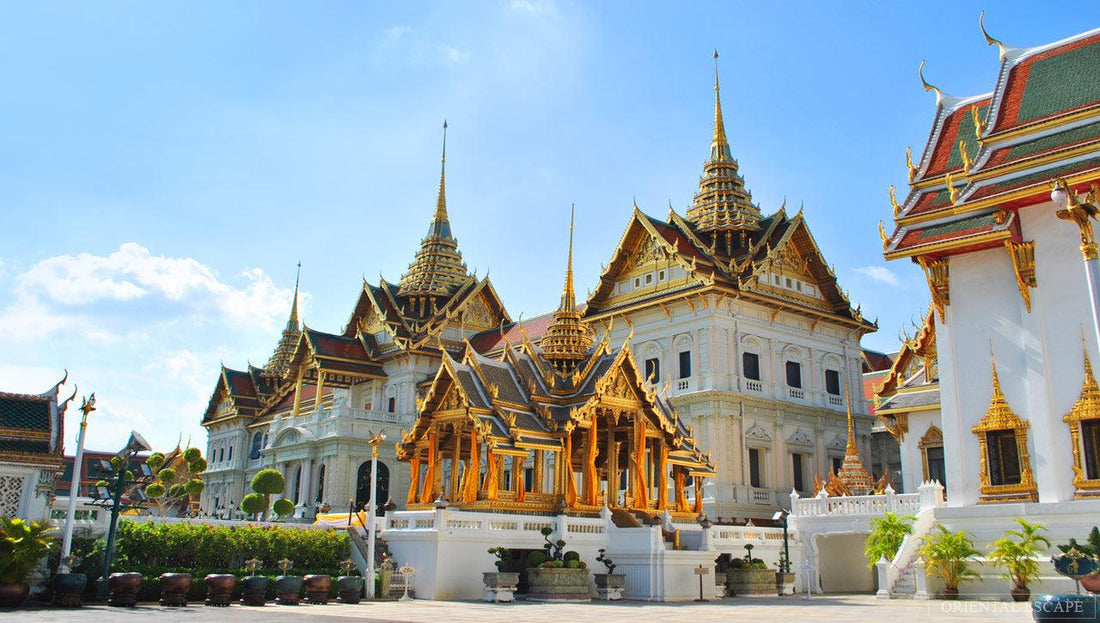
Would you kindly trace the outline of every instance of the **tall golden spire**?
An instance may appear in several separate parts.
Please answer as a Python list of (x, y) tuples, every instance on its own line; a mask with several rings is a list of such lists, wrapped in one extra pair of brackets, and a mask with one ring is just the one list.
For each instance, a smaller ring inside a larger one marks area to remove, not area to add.
[(406, 298), (409, 303), (407, 309), (413, 316), (423, 316), (433, 313), (432, 305), (437, 297), (448, 297), (469, 278), (467, 268), (457, 247), (457, 240), (452, 236), (446, 204), (445, 177), (446, 133), (448, 125), (444, 120), (440, 183), (435, 210), (426, 235), (413, 261), (399, 283), (398, 296)]
[(290, 363), (301, 335), (301, 331), (298, 314), (298, 297), (300, 278), (301, 261), (297, 265), (297, 270), (291, 312), (279, 342), (275, 350), (263, 370), (263, 376), (267, 377), (274, 386), (281, 384), (288, 376), (290, 369)]
[(842, 466), (837, 474), (837, 478), (855, 495), (864, 495), (870, 493), (874, 488), (874, 479), (863, 466), (855, 436), (848, 385), (845, 385), (845, 401), (847, 409), (847, 442), (846, 451)]
[(301, 262), (299, 261), (297, 265), (296, 279), (295, 283), (291, 313), (287, 325), (287, 330), (293, 329), (298, 330), (299, 329), (298, 306), (298, 297), (300, 277)]
[(574, 210), (571, 206), (570, 230), (566, 276), (559, 308), (554, 315), (554, 320), (540, 344), (544, 358), (551, 363), (558, 372), (564, 374), (572, 371), (578, 363), (586, 358), (593, 342), (589, 328), (581, 322), (580, 315), (576, 309), (572, 263), (574, 219)]
[(721, 106), (718, 67), (718, 53), (716, 49), (714, 53), (715, 71), (715, 111), (714, 128), (709, 157), (704, 166), (704, 173), (699, 182), (699, 188), (695, 195), (693, 205), (687, 212), (687, 216), (699, 232), (710, 233), (716, 237), (721, 233), (726, 233), (724, 250), (732, 255), (730, 232), (757, 230), (761, 215), (759, 209), (752, 204), (751, 194), (745, 187), (744, 181), (738, 172), (738, 162), (733, 158), (724, 126), (724, 118)]

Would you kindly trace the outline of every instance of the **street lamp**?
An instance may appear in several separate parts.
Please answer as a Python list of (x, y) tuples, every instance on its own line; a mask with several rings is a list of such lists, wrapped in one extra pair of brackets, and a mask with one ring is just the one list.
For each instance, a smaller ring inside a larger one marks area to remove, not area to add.
[(82, 417), (79, 427), (76, 453), (74, 459), (66, 516), (66, 520), (58, 574), (69, 573), (70, 569), (72, 536), (74, 527), (76, 499), (79, 491), (80, 476), (82, 471), (82, 464), (86, 426), (89, 413), (95, 410), (95, 396), (94, 391), (90, 396), (83, 399), (81, 405)]
[(784, 561), (782, 562), (780, 571), (783, 573), (790, 573), (790, 558), (788, 533), (788, 519), (789, 513), (785, 510), (781, 509), (773, 515), (773, 520), (781, 522), (783, 529), (784, 551)]
[(1081, 242), (1080, 246), (1085, 266), (1093, 320), (1094, 336), (1100, 346), (1100, 252), (1092, 228), (1092, 223), (1100, 212), (1099, 192), (1096, 183), (1082, 201), (1075, 194), (1064, 179), (1060, 178), (1055, 181), (1050, 197), (1056, 208), (1056, 216), (1061, 219), (1075, 223), (1079, 227)]
[(368, 538), (368, 575), (369, 579), (368, 594), (373, 597), (375, 589), (375, 524), (377, 503), (376, 498), (376, 493), (378, 474), (377, 467), (379, 447), (386, 437), (384, 429), (375, 434), (370, 434), (369, 440), (372, 450), (370, 493), (367, 524)]
[[(107, 487), (98, 487), (99, 501), (104, 507), (109, 503), (111, 508), (107, 539), (100, 583), (100, 592), (105, 595), (107, 587), (106, 583), (113, 557), (118, 517), (122, 508), (122, 500), (127, 484), (131, 484), (136, 482), (127, 479), (130, 461), (140, 452), (151, 450), (151, 447), (137, 431), (132, 431), (126, 446), (111, 460), (116, 471), (114, 482)], [(141, 494), (138, 502), (131, 501), (127, 507), (141, 507), (146, 500), (145, 496)]]

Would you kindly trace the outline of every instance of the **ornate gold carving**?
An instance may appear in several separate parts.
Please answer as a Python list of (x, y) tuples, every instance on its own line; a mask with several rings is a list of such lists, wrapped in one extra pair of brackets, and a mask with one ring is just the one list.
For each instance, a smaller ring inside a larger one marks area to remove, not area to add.
[(949, 293), (949, 264), (947, 258), (936, 260), (922, 256), (918, 261), (924, 271), (930, 290), (933, 305), (937, 312), (941, 322), (945, 322), (945, 308), (950, 304)]
[(946, 173), (945, 180), (946, 190), (949, 194), (950, 201), (953, 205), (957, 202), (958, 194), (958, 190), (954, 184), (954, 176), (952, 172)]
[(922, 480), (927, 482), (930, 478), (930, 471), (927, 454), (928, 448), (938, 447), (943, 448), (943, 437), (941, 429), (932, 424), (919, 441), (917, 446), (921, 449), (922, 465)]
[(883, 250), (884, 252), (888, 250), (890, 242), (890, 239), (887, 235), (882, 221), (880, 220), (878, 223), (878, 231), (882, 244)]
[(965, 139), (959, 139), (958, 148), (963, 165), (964, 173), (969, 172), (971, 168), (972, 161), (967, 151), (967, 147)]
[(1089, 357), (1086, 350), (1084, 356), (1084, 379), (1080, 397), (1069, 412), (1063, 417), (1063, 421), (1069, 426), (1071, 435), (1074, 479), (1073, 483), (1076, 490), (1075, 497), (1094, 497), (1100, 494), (1100, 479), (1088, 479), (1086, 474), (1082, 456), (1082, 423), (1087, 421), (1100, 420), (1100, 389), (1094, 376)]
[(1092, 222), (1096, 218), (1099, 210), (1097, 203), (1099, 193), (1096, 183), (1092, 185), (1091, 191), (1083, 201), (1078, 200), (1075, 193), (1071, 190), (1064, 179), (1060, 179), (1054, 184), (1067, 194), (1067, 207), (1056, 212), (1058, 218), (1075, 223), (1079, 227), (1081, 242), (1081, 251), (1085, 261), (1094, 260), (1100, 258), (1100, 253), (1093, 233)]
[(894, 216), (897, 217), (901, 211), (901, 205), (898, 203), (895, 192), (895, 187), (890, 184), (888, 194), (889, 192), (889, 198), (893, 211)]
[(980, 120), (979, 106), (972, 106), (971, 111), (972, 118), (975, 128), (976, 138), (980, 144), (983, 142), (982, 135), (984, 133), (985, 127), (984, 123)]
[(911, 157), (912, 153), (911, 147), (906, 147), (906, 164), (908, 172), (908, 181), (912, 183), (918, 171), (917, 167), (914, 164)]
[(1017, 283), (1027, 311), (1031, 312), (1030, 288), (1036, 287), (1037, 283), (1035, 273), (1035, 241), (1016, 243), (1006, 239), (1005, 245), (1012, 261)]
[[(992, 367), (993, 392), (990, 406), (986, 413), (972, 429), (973, 433), (978, 436), (980, 448), (980, 494), (979, 503), (1013, 501), (1037, 501), (1037, 492), (1031, 466), (1028, 445), (1028, 434), (1029, 422), (1018, 417), (1009, 407), (1001, 389), (994, 360)], [(1015, 435), (1020, 473), (1020, 483), (996, 485), (991, 484), (988, 460), (988, 437), (989, 432), (1011, 430)]]

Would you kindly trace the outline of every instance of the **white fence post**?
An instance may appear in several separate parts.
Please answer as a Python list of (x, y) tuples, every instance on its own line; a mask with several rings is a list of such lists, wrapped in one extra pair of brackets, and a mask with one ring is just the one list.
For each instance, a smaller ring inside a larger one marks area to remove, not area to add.
[(890, 563), (883, 555), (875, 564), (876, 572), (878, 583), (878, 588), (876, 595), (876, 599), (889, 599), (891, 596), (888, 586), (889, 581), (888, 576), (888, 570)]

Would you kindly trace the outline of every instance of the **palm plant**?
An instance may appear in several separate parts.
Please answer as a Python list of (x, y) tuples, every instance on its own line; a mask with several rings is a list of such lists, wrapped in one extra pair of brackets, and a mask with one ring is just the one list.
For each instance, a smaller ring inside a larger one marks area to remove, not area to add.
[(945, 594), (950, 595), (956, 594), (960, 583), (977, 580), (980, 576), (971, 566), (972, 559), (982, 554), (975, 548), (968, 531), (953, 532), (941, 525), (937, 525), (938, 532), (923, 539), (920, 555), (926, 562), (929, 573), (941, 578), (945, 585)]
[(912, 534), (913, 529), (912, 525), (917, 517), (910, 515), (901, 515), (888, 511), (882, 516), (871, 520), (871, 532), (865, 543), (865, 555), (867, 559), (869, 568), (873, 568), (878, 561), (884, 557), (888, 560), (892, 560), (898, 552), (905, 537)]
[(47, 522), (26, 521), (19, 518), (8, 518), (0, 517), (0, 584), (23, 584), (30, 573), (47, 554), (54, 539), (47, 534), (53, 527)]
[(1020, 529), (1007, 531), (1004, 536), (990, 544), (989, 557), (994, 563), (1004, 567), (1006, 571), (1005, 577), (1018, 589), (1026, 589), (1030, 583), (1039, 577), (1039, 564), (1036, 557), (1051, 547), (1051, 541), (1041, 533), (1045, 530), (1044, 526), (1017, 518)]

